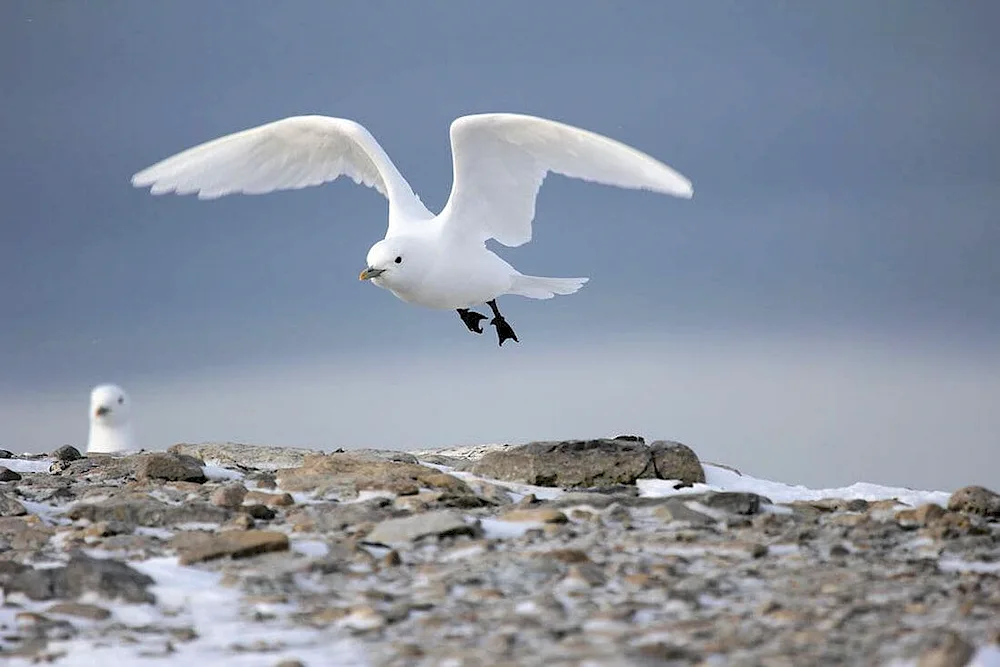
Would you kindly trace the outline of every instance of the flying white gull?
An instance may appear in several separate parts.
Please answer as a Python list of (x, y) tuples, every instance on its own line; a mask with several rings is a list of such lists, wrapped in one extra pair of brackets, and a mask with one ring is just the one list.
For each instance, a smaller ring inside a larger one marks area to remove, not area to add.
[(91, 392), (89, 416), (90, 420), (87, 453), (113, 453), (127, 451), (133, 449), (132, 430), (130, 415), (131, 409), (130, 401), (126, 393), (119, 386), (111, 384), (104, 384), (96, 386)]
[(694, 195), (690, 181), (663, 163), (631, 147), (598, 134), (547, 119), (508, 113), (466, 115), (453, 121), (450, 128), (453, 159), (453, 184), (449, 199), (438, 216), (427, 210), (374, 137), (359, 123), (346, 119), (316, 115), (290, 117), (205, 142), (165, 159), (133, 175), (132, 184), (137, 187), (151, 186), (152, 195), (174, 192), (211, 199), (234, 193), (257, 194), (317, 185), (345, 176), (376, 189), (389, 200), (388, 228), (384, 239), (371, 246), (361, 278), (389, 290), (403, 301), (431, 308), (456, 310), (470, 331), (482, 333), (480, 322), (485, 316), (470, 309), (485, 303), (491, 307), (500, 345), (517, 337), (496, 306), (496, 298), (507, 293), (540, 300), (576, 292), (589, 279), (536, 277), (522, 274), (486, 247), (489, 238), (512, 248), (530, 241), (537, 193), (548, 171), (621, 188), (644, 189), (685, 198)]

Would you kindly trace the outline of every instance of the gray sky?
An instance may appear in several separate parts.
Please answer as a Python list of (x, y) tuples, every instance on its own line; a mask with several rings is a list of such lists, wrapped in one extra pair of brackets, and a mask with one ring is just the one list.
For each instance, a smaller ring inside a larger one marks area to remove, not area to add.
[[(635, 2), (613, 7), (606, 2), (170, 2), (5, 0), (0, 6), (0, 125), (5, 137), (0, 164), (0, 446), (37, 450), (84, 440), (86, 395), (93, 384), (111, 380), (130, 388), (147, 445), (216, 438), (322, 446), (448, 444), (462, 441), (594, 435), (641, 430), (648, 436), (683, 439), (703, 454), (789, 481), (830, 484), (864, 479), (941, 488), (995, 477), (1000, 419), (988, 403), (998, 395), (1000, 248), (1000, 88), (995, 81), (1000, 62), (990, 30), (1000, 19), (995, 2)], [(472, 337), (453, 314), (416, 309), (355, 278), (369, 246), (384, 234), (386, 205), (378, 194), (347, 181), (303, 191), (201, 202), (191, 197), (152, 197), (127, 183), (136, 170), (200, 141), (291, 114), (321, 113), (357, 119), (370, 129), (430, 208), (443, 206), (452, 180), (447, 126), (457, 114), (514, 110), (548, 116), (610, 135), (662, 159), (695, 181), (696, 196), (688, 201), (549, 177), (539, 196), (533, 243), (500, 252), (525, 273), (592, 277), (579, 294), (542, 303), (512, 297), (500, 303), (523, 343), (498, 350), (490, 336)]]

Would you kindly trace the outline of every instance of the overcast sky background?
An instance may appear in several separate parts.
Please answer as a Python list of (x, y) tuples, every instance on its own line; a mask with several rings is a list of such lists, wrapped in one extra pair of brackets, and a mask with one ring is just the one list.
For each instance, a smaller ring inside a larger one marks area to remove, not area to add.
[[(4, 0), (0, 10), (0, 447), (41, 452), (67, 442), (85, 445), (87, 393), (96, 382), (118, 381), (132, 393), (141, 441), (149, 448), (212, 439), (321, 447), (439, 445), (633, 433), (684, 441), (705, 457), (784, 481), (834, 485), (861, 480), (946, 489), (972, 482), (998, 486), (1000, 415), (1000, 131), (1000, 54), (994, 44), (1000, 4), (982, 1), (701, 2), (371, 2), (178, 0), (170, 3)], [(493, 332), (473, 337), (453, 313), (417, 309), (356, 278), (368, 248), (385, 233), (386, 203), (377, 193), (344, 180), (322, 188), (205, 202), (189, 197), (154, 197), (129, 185), (132, 173), (197, 142), (289, 115), (319, 113), (354, 118), (368, 127), (430, 209), (442, 207), (452, 182), (448, 125), (457, 115), (487, 111), (527, 112), (562, 120), (623, 140), (663, 160), (694, 180), (696, 195), (691, 201), (549, 177), (540, 192), (532, 244), (500, 252), (526, 274), (592, 277), (581, 293), (543, 303), (509, 296), (500, 304), (522, 341), (498, 350)]]

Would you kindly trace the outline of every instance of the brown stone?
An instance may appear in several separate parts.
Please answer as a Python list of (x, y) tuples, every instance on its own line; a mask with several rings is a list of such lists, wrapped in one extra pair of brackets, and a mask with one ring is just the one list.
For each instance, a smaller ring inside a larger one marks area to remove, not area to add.
[(294, 501), (293, 497), (288, 493), (272, 493), (256, 490), (252, 490), (247, 492), (243, 502), (253, 502), (262, 504), (272, 507), (283, 507), (293, 505)]
[(200, 463), (192, 457), (168, 453), (152, 453), (139, 456), (136, 468), (136, 477), (138, 481), (149, 480), (184, 481), (200, 483), (207, 481)]
[(281, 488), (290, 491), (311, 491), (332, 492), (352, 497), (362, 490), (384, 490), (400, 495), (415, 495), (423, 488), (438, 489), (457, 494), (471, 494), (471, 489), (460, 479), (420, 464), (377, 459), (350, 451), (326, 455), (311, 454), (304, 457), (303, 466), (280, 470), (276, 474), (276, 479)]
[(928, 503), (914, 509), (907, 509), (899, 510), (895, 515), (897, 522), (904, 527), (917, 526), (926, 526), (943, 517), (948, 512), (939, 505), (932, 503)]
[(965, 667), (971, 659), (976, 650), (964, 638), (952, 631), (946, 631), (937, 641), (935, 646), (925, 651), (920, 657), (917, 663), (917, 667)]
[(569, 564), (578, 563), (587, 563), (591, 560), (585, 552), (579, 549), (552, 549), (554, 550), (532, 552), (533, 556), (541, 558), (550, 559)]
[(188, 543), (172, 541), (172, 545), (178, 548), (180, 564), (185, 565), (223, 557), (242, 558), (268, 552), (289, 550), (289, 541), (286, 534), (275, 531), (248, 530), (246, 531), (229, 531), (217, 535), (201, 533), (204, 537), (188, 536)]
[(210, 498), (210, 502), (214, 505), (227, 508), (235, 508), (242, 504), (247, 494), (247, 490), (243, 484), (237, 482), (224, 485), (213, 492)]
[(71, 602), (60, 602), (49, 607), (46, 611), (47, 614), (59, 614), (92, 620), (103, 620), (108, 618), (112, 615), (110, 611), (102, 607), (90, 604)]
[(560, 523), (565, 523), (569, 520), (564, 513), (559, 510), (551, 508), (541, 507), (539, 508), (526, 508), (514, 509), (504, 513), (499, 518), (504, 521), (519, 522)]

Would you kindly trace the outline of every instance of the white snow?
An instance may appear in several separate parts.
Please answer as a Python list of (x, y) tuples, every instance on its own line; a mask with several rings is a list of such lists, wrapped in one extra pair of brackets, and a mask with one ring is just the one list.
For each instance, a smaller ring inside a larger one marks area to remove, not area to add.
[(911, 506), (932, 503), (946, 506), (951, 493), (940, 491), (925, 491), (899, 487), (893, 487), (864, 482), (859, 482), (846, 487), (819, 489), (813, 489), (799, 485), (792, 485), (739, 474), (728, 469), (705, 464), (706, 483), (674, 490), (675, 481), (653, 479), (636, 481), (641, 496), (652, 497), (698, 494), (708, 491), (731, 491), (752, 492), (768, 498), (775, 503), (818, 500), (827, 498), (858, 499), (869, 501), (894, 499)]
[(520, 537), (532, 529), (537, 529), (544, 526), (543, 522), (531, 521), (509, 521), (491, 518), (482, 518), (480, 524), (486, 539), (507, 539)]
[(18, 459), (0, 459), (0, 465), (18, 473), (47, 473), (54, 459), (49, 458), (32, 460)]
[(951, 558), (946, 558), (939, 561), (938, 565), (941, 570), (964, 573), (966, 572), (981, 573), (996, 573), (1000, 572), (1000, 562), (968, 561)]
[(290, 542), (290, 547), (293, 552), (312, 557), (322, 557), (328, 555), (329, 548), (326, 542), (319, 540), (296, 539)]
[(215, 461), (209, 460), (202, 468), (205, 475), (209, 480), (221, 481), (228, 480), (240, 480), (244, 478), (244, 475), (238, 471), (227, 468)]

